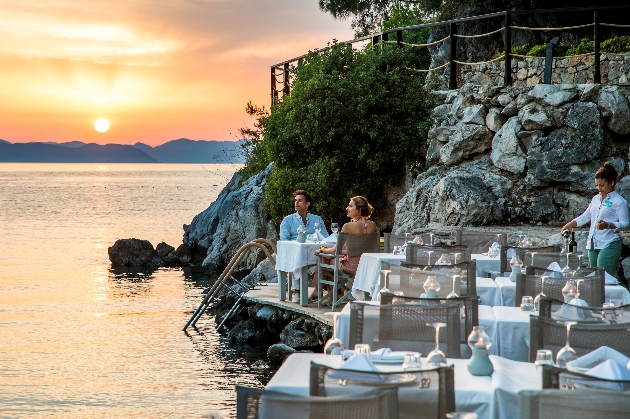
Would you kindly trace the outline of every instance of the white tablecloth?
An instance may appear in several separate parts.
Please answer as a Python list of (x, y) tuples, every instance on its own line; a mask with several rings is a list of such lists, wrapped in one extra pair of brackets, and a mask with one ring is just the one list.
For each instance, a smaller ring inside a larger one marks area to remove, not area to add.
[(498, 306), (492, 308), (495, 320), (495, 333), (494, 342), (498, 342), (494, 353), (506, 359), (528, 362), (529, 340), (529, 319), (531, 315), (538, 315), (538, 312), (521, 312), (519, 307), (504, 307)]
[(357, 300), (364, 300), (364, 292), (369, 293), (372, 299), (376, 299), (380, 286), (380, 274), (381, 264), (384, 262), (395, 264), (400, 264), (400, 262), (405, 260), (405, 255), (396, 255), (388, 253), (364, 253), (361, 257), (354, 280), (352, 291), (353, 297)]
[[(541, 390), (541, 377), (540, 372), (535, 370), (534, 364), (512, 361), (492, 355), (490, 357), (496, 371), (490, 376), (479, 377), (471, 375), (466, 368), (469, 360), (461, 359), (448, 359), (448, 364), (454, 365), (456, 410), (474, 412), (478, 414), (479, 419), (502, 419), (518, 417), (518, 392), (524, 390)], [(265, 389), (285, 392), (305, 396), (309, 394), (310, 361), (336, 368), (341, 365), (341, 357), (307, 353), (291, 354), (269, 382)], [(402, 369), (399, 364), (377, 364), (383, 371), (396, 371)], [(422, 359), (425, 366), (426, 359)]]
[[(502, 305), (513, 307), (515, 306), (515, 298), (516, 284), (510, 281), (509, 277), (498, 277), (494, 279), (499, 287), (502, 298)], [(626, 304), (630, 303), (630, 293), (627, 289), (620, 285), (605, 285), (605, 302), (608, 302), (612, 299), (620, 299), (624, 300)]]
[(487, 272), (498, 272), (500, 267), (500, 261), (498, 257), (496, 258), (489, 257), (488, 255), (478, 254), (472, 254), (471, 258), (476, 260), (476, 268), (478, 277), (487, 277)]
[(503, 305), (503, 302), (500, 289), (493, 279), (484, 277), (479, 277), (479, 275), (476, 279), (476, 284), (477, 294), (481, 300), (481, 304), (491, 306)]

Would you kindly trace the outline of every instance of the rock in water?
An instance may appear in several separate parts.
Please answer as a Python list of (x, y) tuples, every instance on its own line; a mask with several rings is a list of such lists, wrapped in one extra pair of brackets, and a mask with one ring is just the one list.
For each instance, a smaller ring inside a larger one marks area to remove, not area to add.
[(161, 266), (161, 261), (159, 260), (157, 252), (149, 241), (132, 238), (130, 239), (120, 239), (116, 241), (114, 245), (108, 248), (108, 255), (113, 267), (142, 267)]
[(293, 353), (297, 352), (296, 350), (287, 345), (282, 343), (272, 345), (268, 348), (267, 355), (270, 364), (276, 366), (281, 365), (286, 358)]

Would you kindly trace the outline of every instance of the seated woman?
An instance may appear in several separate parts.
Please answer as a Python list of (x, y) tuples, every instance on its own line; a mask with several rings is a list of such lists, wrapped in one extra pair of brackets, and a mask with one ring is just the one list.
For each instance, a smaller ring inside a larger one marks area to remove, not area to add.
[[(359, 235), (373, 233), (378, 231), (375, 223), (369, 219), (373, 211), (373, 208), (364, 196), (355, 196), (350, 199), (348, 207), (346, 208), (347, 214), (351, 221), (343, 225), (341, 232), (351, 234)], [(339, 258), (339, 267), (345, 271), (353, 274), (356, 273), (361, 256), (353, 256), (341, 255)], [(336, 245), (332, 247), (327, 247), (323, 246), (315, 252), (316, 255), (323, 254), (329, 254), (334, 255), (336, 251)], [(335, 258), (332, 256), (323, 258), (324, 263), (330, 263)], [(311, 301), (317, 299), (317, 288), (310, 297)], [(324, 290), (329, 291), (331, 287), (325, 285)], [(317, 278), (317, 271), (314, 276)]]

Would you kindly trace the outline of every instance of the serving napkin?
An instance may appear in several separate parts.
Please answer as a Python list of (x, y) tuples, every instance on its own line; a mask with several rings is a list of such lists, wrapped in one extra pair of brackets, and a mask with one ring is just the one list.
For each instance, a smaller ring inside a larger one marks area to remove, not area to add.
[(326, 243), (337, 243), (338, 237), (337, 233), (333, 233), (326, 238), (325, 238), (320, 239)]
[(553, 262), (548, 266), (547, 270), (553, 272), (550, 276), (549, 274), (550, 277), (557, 278), (562, 277), (561, 270), (562, 272), (562, 270), (557, 262)]
[(569, 320), (584, 321), (595, 320), (595, 319), (589, 310), (584, 310), (576, 308), (575, 306), (583, 306), (579, 302), (584, 302), (584, 300), (580, 300), (574, 304), (573, 302), (578, 299), (574, 298), (570, 303), (564, 305), (554, 313), (553, 317), (557, 319)]
[(338, 369), (351, 370), (360, 371), (377, 372), (378, 370), (376, 366), (372, 362), (368, 356), (364, 354), (357, 354), (351, 356), (348, 360), (341, 365)]
[(599, 378), (611, 380), (617, 380), (630, 381), (630, 371), (623, 364), (623, 366), (618, 362), (612, 359), (608, 359), (595, 367), (589, 370), (584, 374)]
[(627, 356), (607, 346), (601, 346), (601, 347), (566, 364), (568, 368), (576, 368), (593, 370), (593, 369), (604, 361), (609, 360), (613, 360), (617, 363), (625, 367), (630, 360)]
[[(371, 360), (382, 361), (390, 361), (392, 362), (399, 361), (402, 363), (404, 361), (404, 357), (407, 352), (401, 351), (393, 351), (389, 348), (382, 348), (377, 350), (370, 353)], [(343, 356), (354, 356), (354, 350), (344, 350), (342, 353)]]
[[(617, 279), (613, 276), (606, 272), (604, 272), (604, 277), (605, 285), (619, 285), (619, 283)], [(595, 276), (595, 272), (594, 272), (590, 274), (586, 276), (589, 277)]]

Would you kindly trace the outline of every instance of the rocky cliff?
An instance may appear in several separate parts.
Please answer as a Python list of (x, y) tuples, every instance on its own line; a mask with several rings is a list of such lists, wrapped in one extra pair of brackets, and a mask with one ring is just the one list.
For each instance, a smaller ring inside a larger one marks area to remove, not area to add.
[[(610, 161), (623, 176), (628, 173), (630, 135), (630, 109), (628, 103), (630, 87), (589, 84), (539, 84), (534, 87), (496, 87), (484, 85), (467, 84), (457, 90), (435, 92), (442, 104), (433, 110), (434, 124), (429, 133), (427, 157), (428, 170), (417, 177), (408, 192), (397, 204), (393, 231), (398, 233), (428, 226), (451, 225), (465, 226), (499, 224), (541, 224), (559, 225), (581, 213), (595, 193), (593, 178), (594, 172), (606, 161)], [(621, 180), (618, 190), (626, 199), (630, 199), (630, 176)]]

